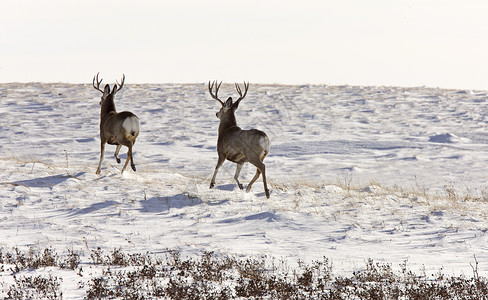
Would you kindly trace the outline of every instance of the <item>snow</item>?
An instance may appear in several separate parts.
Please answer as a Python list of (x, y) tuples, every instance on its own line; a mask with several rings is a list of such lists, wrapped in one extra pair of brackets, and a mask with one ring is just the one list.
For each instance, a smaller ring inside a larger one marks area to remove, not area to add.
[[(210, 251), (240, 256), (249, 255), (275, 257), (294, 263), (299, 259), (308, 262), (328, 256), (337, 272), (348, 273), (362, 266), (368, 258), (397, 266), (407, 260), (410, 269), (434, 273), (442, 268), (443, 272), (470, 275), (474, 255), (479, 260), (479, 276), (488, 276), (488, 197), (486, 163), (488, 159), (487, 92), (417, 88), (302, 85), (296, 86), (251, 84), (249, 91), (236, 113), (237, 122), (244, 129), (256, 128), (267, 132), (271, 142), (271, 151), (265, 161), (271, 197), (266, 200), (261, 179), (254, 184), (250, 193), (240, 190), (234, 180), (235, 164), (226, 161), (219, 172), (215, 189), (209, 189), (210, 179), (217, 161), (216, 143), (219, 120), (214, 116), (220, 105), (208, 95), (206, 84), (161, 84), (131, 85), (128, 81), (115, 100), (118, 111), (130, 110), (140, 118), (141, 132), (134, 147), (135, 172), (129, 169), (122, 174), (113, 156), (114, 146), (107, 146), (101, 174), (95, 175), (100, 149), (98, 133), (100, 94), (88, 84), (0, 83), (0, 171), (0, 248), (52, 248), (61, 253), (68, 249), (88, 252), (97, 248), (110, 251), (116, 248), (135, 253), (164, 253), (169, 249), (181, 251), (185, 256)], [(64, 296), (76, 298), (83, 295), (74, 277), (63, 279)], [(254, 167), (246, 163), (241, 173), (241, 181), (245, 186), (255, 173)], [(222, 84), (221, 98), (237, 95), (232, 84)], [(126, 148), (122, 148), (121, 158), (124, 162)], [(9, 278), (1, 277), (2, 282), (11, 282)]]

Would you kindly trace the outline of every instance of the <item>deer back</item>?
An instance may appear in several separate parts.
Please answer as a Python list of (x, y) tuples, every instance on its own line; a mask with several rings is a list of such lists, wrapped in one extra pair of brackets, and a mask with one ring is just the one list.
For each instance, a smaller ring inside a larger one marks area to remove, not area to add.
[(258, 159), (262, 160), (269, 153), (270, 147), (269, 139), (264, 132), (256, 129), (246, 130), (242, 130), (236, 126), (234, 130), (228, 132), (221, 137), (218, 142), (218, 147), (220, 143), (221, 150), (226, 158), (231, 161), (237, 163), (241, 163)]

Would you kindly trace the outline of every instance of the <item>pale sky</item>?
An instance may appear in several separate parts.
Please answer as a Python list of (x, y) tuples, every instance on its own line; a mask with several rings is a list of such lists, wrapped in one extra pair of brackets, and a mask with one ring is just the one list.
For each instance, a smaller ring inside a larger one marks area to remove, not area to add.
[(280, 1), (252, 0), (242, 1), (220, 0), (202, 1), (176, 0), (168, 1), (146, 0), (138, 1), (0, 0), (0, 82), (57, 82), (90, 83), (95, 73), (100, 72), (105, 81), (113, 82), (125, 73), (127, 83), (194, 83), (217, 79), (229, 82), (246, 80), (255, 83), (403, 86), (422, 86), (465, 89), (488, 89), (488, 0), (392, 0)]

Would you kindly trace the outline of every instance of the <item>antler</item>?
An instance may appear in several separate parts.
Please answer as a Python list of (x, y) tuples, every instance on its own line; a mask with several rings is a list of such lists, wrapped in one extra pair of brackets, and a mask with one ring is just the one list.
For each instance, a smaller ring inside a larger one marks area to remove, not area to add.
[[(117, 92), (121, 90), (124, 84), (125, 78), (125, 74), (123, 74), (123, 77), (121, 82), (118, 88), (117, 87)], [(118, 84), (118, 81), (115, 82)]]
[[(104, 91), (100, 89), (100, 85), (103, 79), (100, 79), (99, 81), (99, 71), (95, 77), (94, 75), (93, 82), (93, 87), (97, 90), (103, 93), (104, 93)], [(120, 86), (117, 88), (117, 92), (121, 90), (124, 84), (125, 80), (125, 74), (123, 74), (123, 76), (122, 80), (120, 84), (119, 85), (117, 80), (116, 83)], [(95, 84), (96, 82), (96, 86)]]
[[(93, 82), (93, 87), (97, 90), (103, 93), (105, 92), (99, 88), (101, 87), (99, 87), (103, 79), (98, 80), (99, 73), (99, 71), (95, 77), (94, 75)], [(95, 80), (97, 84), (95, 87)]]
[(235, 82), (236, 89), (239, 94), (239, 96), (240, 96), (236, 102), (242, 100), (246, 96), (249, 86), (249, 82), (246, 84), (245, 80), (244, 82), (244, 89), (245, 87), (244, 95), (242, 95), (241, 89), (239, 85), (236, 83)]
[[(214, 99), (220, 102), (223, 107), (224, 105), (224, 103), (217, 97), (218, 91), (222, 83), (222, 81), (219, 83), (216, 82), (218, 81), (214, 81), (211, 84), (209, 80), (208, 86), (209, 92), (213, 99)], [(215, 93), (214, 95), (212, 91), (215, 84)]]

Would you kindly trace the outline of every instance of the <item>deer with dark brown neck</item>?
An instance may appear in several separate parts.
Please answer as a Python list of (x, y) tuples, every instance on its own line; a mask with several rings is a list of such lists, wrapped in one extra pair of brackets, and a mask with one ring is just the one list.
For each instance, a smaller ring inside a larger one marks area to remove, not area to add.
[[(243, 190), (243, 186), (239, 181), (238, 177), (243, 166), (247, 162), (251, 163), (257, 168), (256, 173), (246, 188), (246, 192), (249, 192), (253, 184), (259, 177), (262, 173), (265, 194), (268, 199), (270, 195), (267, 186), (264, 159), (268, 154), (270, 150), (270, 142), (266, 134), (262, 131), (256, 129), (244, 130), (237, 126), (235, 112), (238, 107), (240, 102), (246, 95), (250, 84), (244, 82), (244, 93), (243, 95), (240, 87), (236, 82), (235, 86), (239, 96), (235, 103), (230, 96), (225, 103), (218, 98), (218, 93), (221, 83), (213, 82), (209, 82), (208, 87), (210, 95), (221, 104), (221, 108), (216, 115), (220, 121), (217, 145), (218, 161), (210, 184), (210, 188), (215, 187), (215, 181), (218, 170), (226, 160), (236, 163), (237, 166), (234, 178), (239, 188)], [(215, 85), (215, 94), (213, 91)]]
[(98, 80), (98, 73), (93, 79), (93, 87), (102, 93), (100, 104), (101, 105), (100, 122), (100, 130), (101, 152), (100, 159), (96, 174), (100, 174), (102, 162), (104, 157), (105, 147), (106, 143), (117, 146), (114, 155), (118, 164), (121, 158), (117, 157), (122, 145), (128, 147), (127, 158), (121, 173), (123, 173), (130, 160), (131, 168), (135, 171), (137, 170), (133, 161), (133, 154), (132, 149), (140, 130), (140, 123), (138, 117), (130, 111), (124, 111), (117, 114), (115, 107), (114, 100), (116, 93), (122, 89), (125, 79), (125, 74), (120, 85), (115, 84), (111, 92), (110, 87), (107, 83), (103, 91), (99, 87), (103, 79)]

